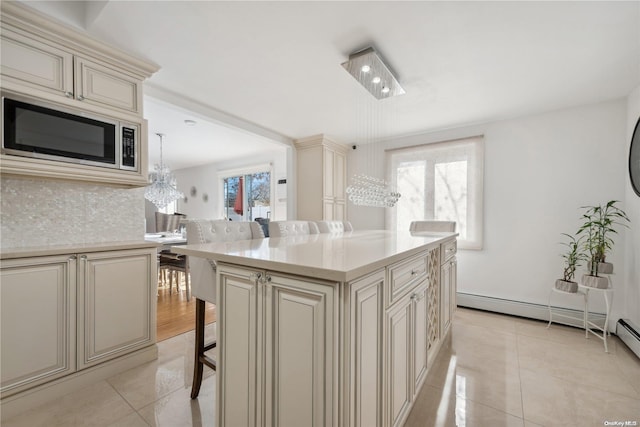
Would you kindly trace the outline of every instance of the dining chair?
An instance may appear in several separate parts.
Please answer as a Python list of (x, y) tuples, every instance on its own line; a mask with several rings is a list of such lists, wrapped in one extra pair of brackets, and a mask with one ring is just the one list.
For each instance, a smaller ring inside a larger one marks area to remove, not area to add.
[(334, 233), (345, 232), (353, 231), (353, 227), (349, 221), (319, 221), (316, 223), (318, 228), (320, 234), (330, 233)]
[[(202, 381), (204, 365), (216, 371), (216, 361), (204, 353), (218, 346), (216, 341), (205, 344), (205, 315), (206, 301), (215, 305), (217, 288), (216, 275), (216, 265), (214, 260), (191, 256), (188, 262), (191, 279), (191, 292), (196, 299), (194, 371), (192, 385), (191, 396), (194, 400), (198, 396)], [(260, 224), (253, 221), (200, 220), (186, 220), (187, 240), (188, 245), (194, 244), (259, 239), (265, 238)]]
[(283, 237), (299, 235), (319, 234), (318, 226), (312, 221), (291, 220), (289, 221), (271, 221), (269, 224), (269, 237)]
[[(180, 292), (180, 282), (178, 274), (182, 274), (184, 278), (186, 292), (188, 302), (190, 299), (190, 283), (187, 265), (187, 256), (173, 253), (168, 249), (159, 252), (158, 257), (158, 266), (159, 276), (163, 284), (167, 281), (169, 282), (169, 293), (171, 294), (173, 287), (175, 276), (175, 284), (177, 292)], [(173, 233), (181, 227), (180, 222), (186, 218), (186, 215), (177, 213), (173, 214), (167, 214), (160, 212), (155, 212), (156, 228), (156, 233)]]
[(427, 231), (438, 232), (456, 232), (456, 221), (429, 221), (425, 220), (423, 221), (415, 221), (411, 222), (409, 230), (413, 232)]

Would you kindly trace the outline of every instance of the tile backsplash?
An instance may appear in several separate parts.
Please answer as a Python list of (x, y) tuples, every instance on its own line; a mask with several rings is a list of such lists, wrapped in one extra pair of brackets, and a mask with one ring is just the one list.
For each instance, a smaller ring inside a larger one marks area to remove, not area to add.
[(79, 244), (113, 242), (143, 239), (145, 227), (144, 188), (129, 189), (112, 187), (91, 183), (61, 181), (12, 177), (2, 177), (0, 181), (0, 248), (5, 249), (64, 244)]

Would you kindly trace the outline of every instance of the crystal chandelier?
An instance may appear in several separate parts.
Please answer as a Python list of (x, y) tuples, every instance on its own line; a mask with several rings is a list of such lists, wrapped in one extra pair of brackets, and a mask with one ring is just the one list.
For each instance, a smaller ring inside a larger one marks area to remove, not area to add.
[(373, 207), (394, 207), (401, 195), (395, 190), (390, 188), (388, 183), (384, 180), (362, 174), (356, 175), (352, 178), (352, 184), (346, 188), (349, 200), (355, 205)]
[(165, 208), (168, 204), (180, 198), (184, 197), (183, 193), (177, 190), (175, 177), (171, 173), (169, 168), (163, 164), (162, 148), (163, 138), (164, 134), (156, 133), (160, 139), (160, 163), (154, 165), (154, 171), (149, 174), (151, 184), (145, 188), (145, 199), (149, 200), (159, 209)]

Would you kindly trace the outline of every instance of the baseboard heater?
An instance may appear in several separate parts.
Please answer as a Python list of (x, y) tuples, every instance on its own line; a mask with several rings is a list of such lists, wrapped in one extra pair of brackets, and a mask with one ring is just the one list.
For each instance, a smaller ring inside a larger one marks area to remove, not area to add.
[(636, 325), (632, 323), (627, 319), (619, 319), (616, 325), (616, 334), (640, 359), (640, 328)]
[[(494, 312), (545, 321), (549, 321), (549, 313), (547, 305), (537, 304), (491, 297), (464, 293), (457, 293), (457, 305), (461, 307), (465, 307)], [(583, 317), (583, 311), (579, 310), (559, 307), (553, 307), (554, 312), (567, 315), (578, 318)], [(554, 318), (554, 323), (559, 323), (571, 326), (583, 328), (581, 322), (562, 317)], [(590, 320), (603, 325), (606, 316), (602, 313), (590, 313)], [(613, 332), (611, 324), (609, 328)]]

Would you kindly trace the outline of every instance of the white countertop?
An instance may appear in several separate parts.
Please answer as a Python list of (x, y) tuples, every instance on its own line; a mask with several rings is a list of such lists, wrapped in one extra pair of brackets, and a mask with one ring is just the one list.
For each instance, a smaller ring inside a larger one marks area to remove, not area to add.
[(321, 234), (203, 244), (172, 247), (171, 252), (213, 259), (217, 261), (250, 267), (335, 281), (346, 282), (427, 249), (435, 247), (444, 241), (456, 237), (458, 233), (425, 233), (395, 232), (380, 230), (370, 230), (333, 234)]

